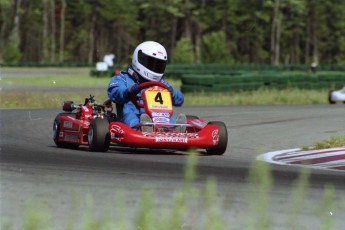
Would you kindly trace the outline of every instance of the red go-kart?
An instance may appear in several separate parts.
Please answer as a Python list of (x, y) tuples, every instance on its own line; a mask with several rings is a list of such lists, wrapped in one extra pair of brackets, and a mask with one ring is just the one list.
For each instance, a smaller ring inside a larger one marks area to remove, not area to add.
[[(91, 151), (107, 151), (111, 143), (121, 146), (140, 148), (173, 149), (177, 149), (184, 150), (192, 148), (199, 149), (205, 149), (208, 155), (222, 155), (226, 151), (228, 139), (227, 129), (224, 123), (219, 121), (206, 122), (196, 116), (187, 115), (187, 123), (183, 124), (171, 123), (170, 120), (173, 114), (173, 109), (171, 95), (167, 88), (167, 86), (159, 82), (147, 82), (139, 85), (142, 90), (142, 98), (131, 97), (131, 100), (136, 106), (144, 108), (146, 113), (150, 116), (152, 122), (141, 123), (132, 128), (121, 122), (116, 120), (116, 115), (104, 115), (104, 105), (97, 105), (95, 109), (92, 103), (89, 107), (87, 104), (78, 106), (75, 112), (59, 114), (55, 119), (54, 126), (54, 140), (58, 147), (76, 148), (80, 145), (89, 145)], [(142, 131), (141, 126), (149, 126), (151, 131), (147, 132)]]

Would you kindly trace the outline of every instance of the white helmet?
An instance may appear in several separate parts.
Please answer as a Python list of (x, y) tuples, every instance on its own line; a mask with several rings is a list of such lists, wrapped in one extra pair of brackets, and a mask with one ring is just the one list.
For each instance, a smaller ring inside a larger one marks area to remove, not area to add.
[(163, 76), (165, 69), (167, 61), (167, 53), (165, 48), (160, 44), (156, 42), (152, 41), (146, 41), (137, 46), (133, 54), (132, 65), (134, 69), (139, 75), (147, 80), (152, 81), (160, 81)]

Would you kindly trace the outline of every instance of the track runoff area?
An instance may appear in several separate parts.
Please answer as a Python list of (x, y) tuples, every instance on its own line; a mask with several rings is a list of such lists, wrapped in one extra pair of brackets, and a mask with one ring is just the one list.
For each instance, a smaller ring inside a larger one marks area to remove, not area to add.
[(294, 166), (305, 166), (314, 168), (330, 170), (341, 171), (345, 172), (345, 148), (334, 148), (318, 150), (313, 150), (303, 151), (297, 147), (296, 149), (282, 150), (265, 153), (257, 157), (257, 160), (260, 160), (275, 164)]

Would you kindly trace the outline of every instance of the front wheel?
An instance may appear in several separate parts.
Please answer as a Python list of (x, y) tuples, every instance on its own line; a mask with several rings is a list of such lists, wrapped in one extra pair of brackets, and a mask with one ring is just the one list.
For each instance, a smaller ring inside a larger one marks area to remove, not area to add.
[(95, 119), (91, 121), (91, 122), (88, 133), (88, 143), (91, 151), (94, 152), (104, 152), (108, 151), (110, 144), (109, 123), (106, 119)]
[(223, 155), (226, 150), (228, 141), (228, 136), (227, 129), (225, 123), (218, 121), (212, 121), (208, 123), (211, 124), (218, 126), (219, 130), (219, 138), (218, 145), (206, 149), (207, 153), (210, 155)]

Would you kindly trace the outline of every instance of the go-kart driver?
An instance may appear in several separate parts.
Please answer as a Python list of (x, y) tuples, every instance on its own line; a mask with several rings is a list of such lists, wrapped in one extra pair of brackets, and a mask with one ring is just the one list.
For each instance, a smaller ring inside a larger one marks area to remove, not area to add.
[[(160, 82), (168, 86), (168, 90), (171, 92), (173, 106), (181, 106), (184, 101), (184, 97), (182, 93), (174, 88), (166, 81), (162, 79), (164, 74), (167, 61), (167, 53), (165, 48), (159, 43), (152, 41), (147, 41), (138, 45), (134, 51), (132, 60), (132, 64), (128, 66), (127, 71), (122, 71), (118, 74), (113, 76), (108, 86), (108, 90), (107, 90), (109, 98), (116, 104), (118, 118), (128, 126), (133, 127), (140, 123), (152, 122), (151, 118), (145, 113), (144, 108), (139, 108), (132, 103), (130, 99), (131, 95), (141, 96), (141, 91), (139, 88), (139, 84), (147, 81), (155, 81)], [(173, 117), (171, 118), (171, 122), (182, 123), (186, 123), (186, 117), (184, 114), (180, 114), (177, 118)], [(152, 131), (152, 127), (148, 126), (141, 126), (142, 131), (148, 132)], [(184, 130), (176, 130), (180, 132)]]

